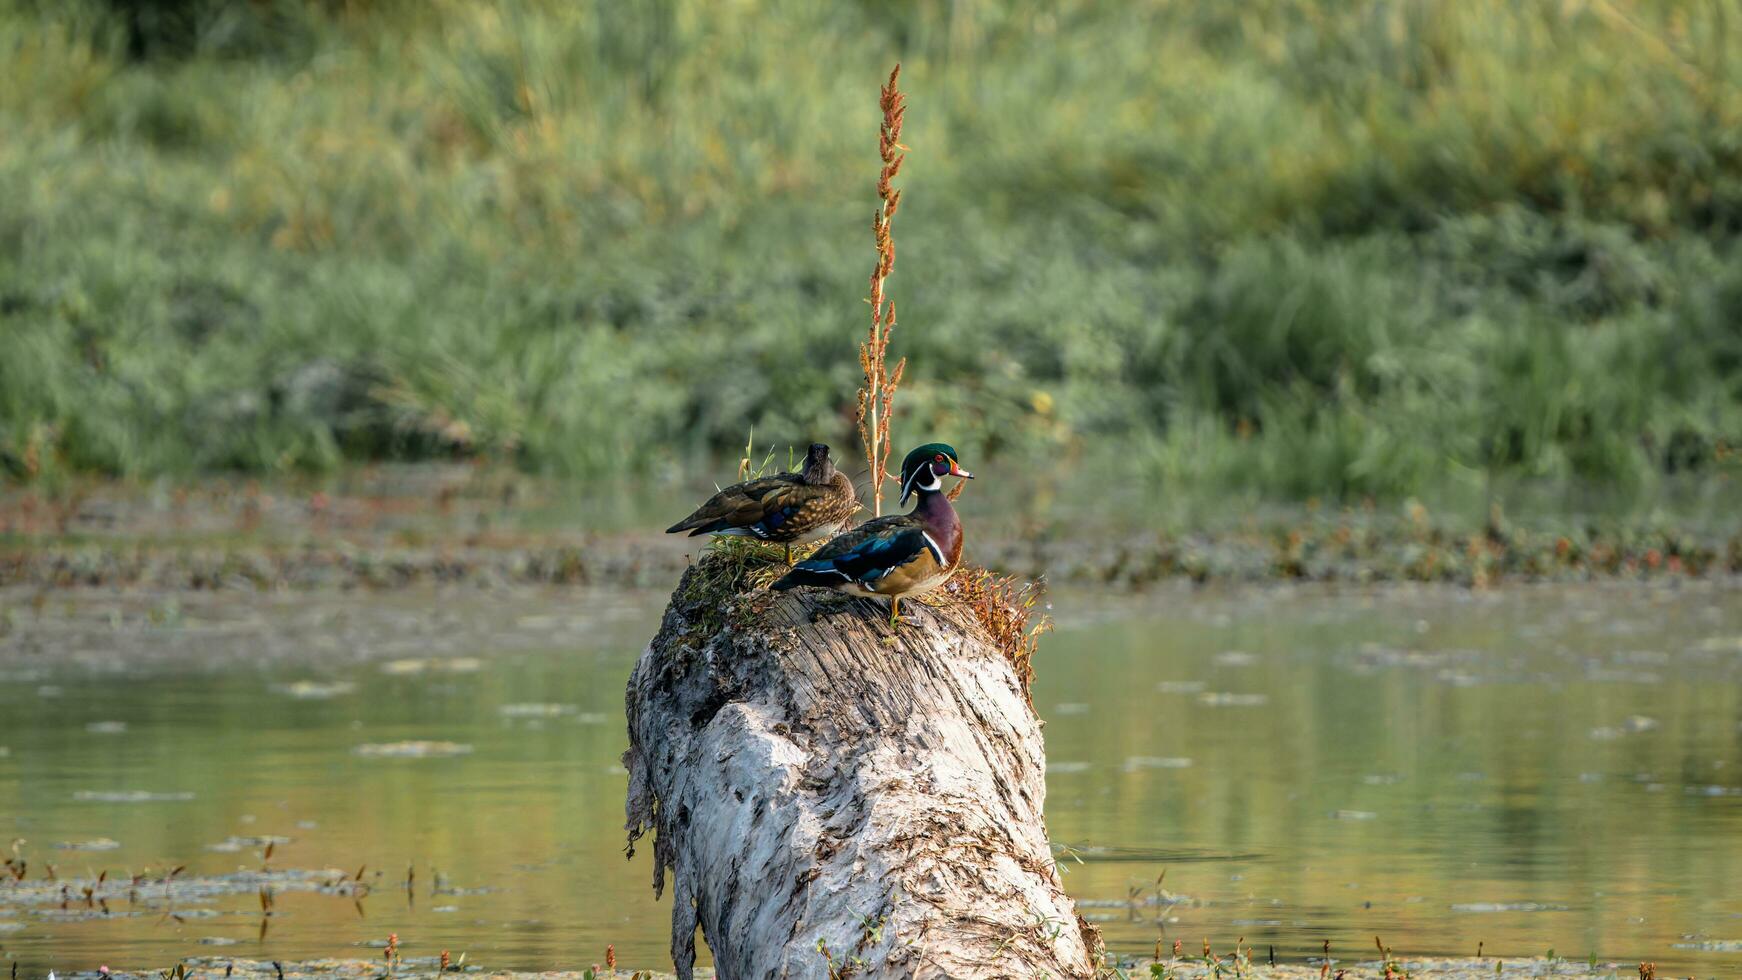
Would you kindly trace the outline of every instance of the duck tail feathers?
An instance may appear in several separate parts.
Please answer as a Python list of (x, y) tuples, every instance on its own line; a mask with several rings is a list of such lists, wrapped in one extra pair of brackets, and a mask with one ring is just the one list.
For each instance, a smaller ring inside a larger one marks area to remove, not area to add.
[(826, 587), (838, 586), (845, 580), (845, 576), (832, 570), (820, 570), (800, 564), (770, 586), (772, 590), (782, 591), (801, 586)]

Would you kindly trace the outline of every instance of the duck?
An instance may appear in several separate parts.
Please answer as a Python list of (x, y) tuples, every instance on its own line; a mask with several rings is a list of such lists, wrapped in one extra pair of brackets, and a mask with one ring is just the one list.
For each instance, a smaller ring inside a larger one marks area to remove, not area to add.
[(944, 476), (972, 479), (973, 475), (960, 467), (958, 451), (946, 443), (929, 443), (912, 450), (902, 463), (900, 504), (917, 495), (917, 502), (910, 512), (868, 520), (832, 539), (770, 586), (773, 590), (787, 590), (801, 586), (819, 587), (857, 596), (889, 596), (891, 627), (899, 623), (901, 598), (934, 590), (948, 580), (960, 563), (964, 544), (963, 528), (951, 500), (942, 492)]
[(785, 545), (785, 564), (792, 564), (792, 545), (821, 541), (838, 531), (860, 507), (852, 480), (833, 465), (828, 444), (814, 443), (809, 446), (802, 469), (743, 482), (721, 489), (684, 519), (669, 527), (665, 533), (688, 532), (692, 535), (744, 536)]

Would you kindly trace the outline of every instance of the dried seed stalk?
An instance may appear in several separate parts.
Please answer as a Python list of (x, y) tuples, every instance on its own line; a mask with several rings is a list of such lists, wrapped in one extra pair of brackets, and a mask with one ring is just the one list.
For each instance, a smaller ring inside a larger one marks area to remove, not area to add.
[(880, 516), (883, 486), (891, 453), (890, 426), (893, 398), (905, 371), (905, 357), (890, 370), (886, 362), (889, 339), (897, 319), (894, 301), (885, 299), (885, 284), (896, 262), (892, 223), (902, 194), (892, 184), (904, 160), (906, 147), (899, 142), (905, 109), (905, 97), (897, 90), (900, 67), (897, 63), (881, 90), (880, 105), (882, 113), (878, 146), (882, 163), (877, 188), (879, 201), (872, 225), (878, 260), (870, 279), (871, 324), (865, 341), (860, 346), (860, 358), (866, 385), (858, 391), (856, 420), (869, 467), (874, 516)]

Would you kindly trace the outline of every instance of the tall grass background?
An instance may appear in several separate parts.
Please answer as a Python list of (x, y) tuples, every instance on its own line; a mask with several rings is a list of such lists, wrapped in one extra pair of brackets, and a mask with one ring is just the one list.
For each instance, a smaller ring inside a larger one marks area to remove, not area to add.
[(1734, 481), (1742, 416), (1742, 0), (1414, 0), (1187, 2), (660, 0), (630, 4), (445, 0), (158, 0), (133, 4), (0, 0), (0, 469), (9, 479), (316, 470), (374, 458), (487, 457), (570, 477), (651, 465), (766, 439), (848, 441), (852, 432), (880, 82), (898, 59), (907, 93), (899, 346), (909, 363), (896, 442), (943, 437), (971, 456), (1029, 468), (1112, 460), (1131, 484), (1179, 492), (1334, 498), (1401, 496), (1516, 479), (1646, 491), (1671, 479)]

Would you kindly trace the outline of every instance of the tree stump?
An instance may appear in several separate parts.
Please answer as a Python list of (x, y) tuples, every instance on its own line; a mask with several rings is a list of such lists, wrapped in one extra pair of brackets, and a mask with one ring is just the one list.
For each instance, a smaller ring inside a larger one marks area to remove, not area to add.
[(686, 572), (627, 687), (629, 855), (639, 837), (654, 832), (654, 891), (661, 894), (668, 869), (673, 881), (672, 955), (679, 978), (691, 978), (699, 923), (722, 978), (805, 977), (1091, 977), (1101, 954), (1098, 933), (1079, 917), (1061, 885), (1043, 823), (1044, 759), (1041, 726), (1028, 700), (1022, 674), (966, 604), (904, 603), (902, 624), (890, 628), (885, 603), (808, 590), (780, 593), (707, 584), (724, 559), (711, 553)]

